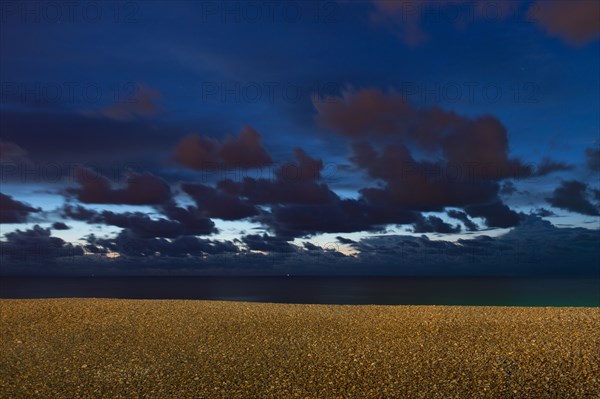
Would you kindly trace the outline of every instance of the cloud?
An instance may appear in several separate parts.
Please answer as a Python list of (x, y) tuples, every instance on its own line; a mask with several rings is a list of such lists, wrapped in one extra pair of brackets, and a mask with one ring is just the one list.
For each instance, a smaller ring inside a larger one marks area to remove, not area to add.
[(26, 223), (30, 213), (40, 212), (40, 209), (32, 207), (22, 202), (15, 200), (10, 196), (2, 193), (0, 193), (0, 223)]
[(362, 268), (363, 273), (391, 275), (431, 275), (454, 276), (458, 275), (479, 276), (555, 276), (562, 275), (599, 277), (597, 265), (600, 260), (596, 245), (600, 237), (600, 230), (590, 230), (582, 228), (557, 228), (550, 223), (535, 216), (528, 216), (516, 227), (506, 234), (495, 238), (484, 236), (450, 242), (442, 240), (430, 240), (426, 237), (396, 236), (392, 235), (367, 237), (352, 245), (358, 252), (358, 256), (345, 260), (355, 268)]
[(74, 220), (85, 221), (91, 224), (102, 224), (114, 226), (122, 228), (128, 231), (132, 235), (141, 238), (151, 238), (155, 237), (172, 238), (187, 235), (208, 235), (216, 232), (214, 222), (208, 218), (204, 217), (198, 210), (192, 207), (188, 208), (180, 208), (173, 204), (168, 204), (161, 208), (169, 219), (162, 218), (154, 219), (150, 218), (147, 214), (139, 212), (132, 212), (116, 213), (109, 211), (98, 212), (79, 206), (66, 205), (63, 209), (63, 215)]
[[(152, 219), (145, 214), (137, 212), (133, 213), (129, 212), (119, 214), (108, 211), (103, 211), (98, 217), (97, 222), (101, 222), (105, 224), (120, 227), (129, 230), (134, 235), (141, 238), (163, 237), (170, 238), (174, 238), (185, 234), (185, 230), (182, 224), (178, 222), (162, 218), (156, 219)], [(207, 223), (205, 234), (212, 231), (212, 223)]]
[(475, 178), (490, 179), (516, 178), (529, 176), (533, 174), (532, 168), (516, 158), (509, 158), (508, 134), (505, 128), (497, 118), (490, 116), (483, 116), (470, 121), (444, 137), (442, 150), (449, 165), (475, 165)]
[(303, 149), (296, 148), (295, 153), (296, 161), (277, 168), (272, 179), (246, 177), (240, 181), (228, 179), (219, 181), (215, 188), (197, 184), (183, 184), (181, 188), (195, 200), (199, 209), (205, 211), (207, 216), (235, 220), (248, 217), (264, 226), (278, 238), (289, 240), (295, 237), (307, 236), (322, 233), (369, 231), (381, 231), (388, 224), (404, 224), (417, 222), (417, 214), (412, 211), (384, 204), (372, 204), (363, 199), (342, 199), (320, 180), (323, 161), (310, 157)]
[(452, 112), (448, 112), (436, 107), (417, 109), (401, 95), (394, 93), (386, 94), (376, 88), (369, 88), (356, 91), (352, 90), (345, 91), (341, 97), (313, 97), (313, 104), (318, 112), (317, 119), (321, 124), (346, 137), (357, 139), (367, 137), (384, 137), (391, 136), (414, 143), (423, 148), (428, 149), (438, 147), (441, 140), (440, 132), (450, 128), (455, 128), (464, 123), (464, 119)]
[[(358, 275), (441, 276), (598, 276), (597, 264), (600, 260), (597, 248), (600, 231), (580, 228), (559, 228), (535, 216), (527, 216), (520, 225), (506, 234), (495, 238), (483, 236), (451, 242), (420, 237), (396, 235), (372, 236), (355, 241), (341, 238), (340, 242), (351, 246), (356, 253), (352, 256), (345, 256), (337, 251), (323, 250), (314, 245), (302, 248), (267, 234), (252, 234), (237, 242), (215, 241), (188, 236), (173, 239), (157, 238), (140, 238), (127, 229), (110, 239), (87, 236), (86, 250), (95, 254), (82, 256), (81, 248), (71, 248), (61, 240), (49, 237), (49, 230), (38, 227), (26, 232), (10, 233), (8, 242), (0, 242), (2, 260), (0, 270), (2, 274), (19, 274), (36, 273), (76, 275), (93, 273), (97, 275)], [(117, 259), (110, 259), (101, 254), (116, 251), (122, 255)], [(39, 241), (37, 246), (33, 244), (30, 236)], [(236, 243), (244, 245), (247, 249), (240, 249)], [(30, 256), (40, 252), (45, 256)]]
[(114, 252), (133, 257), (193, 257), (238, 252), (238, 248), (234, 244), (229, 241), (218, 241), (203, 239), (193, 236), (182, 236), (169, 240), (163, 238), (141, 237), (130, 230), (122, 230), (114, 239), (97, 239), (94, 244), (107, 248)]
[(500, 194), (504, 195), (509, 196), (513, 194), (518, 191), (516, 187), (513, 182), (509, 181), (503, 183), (499, 192)]
[(100, 245), (98, 245), (102, 239), (101, 239), (97, 237), (93, 233), (86, 235), (85, 240), (88, 243), (83, 245), (84, 249), (88, 252), (94, 254), (107, 254), (109, 251), (105, 248)]
[(563, 181), (559, 187), (555, 189), (551, 197), (546, 198), (546, 201), (551, 205), (556, 208), (562, 209), (573, 212), (591, 216), (600, 216), (600, 211), (599, 207), (591, 203), (587, 198), (588, 194), (587, 193), (588, 188), (587, 184), (574, 180), (569, 181)]
[[(509, 17), (518, 15), (521, 5), (521, 1), (509, 0), (476, 0), (472, 1), (460, 0), (372, 0), (373, 10), (369, 16), (372, 23), (386, 27), (398, 36), (401, 41), (407, 45), (414, 46), (422, 45), (430, 39), (430, 33), (424, 28), (427, 17), (430, 26), (432, 15), (436, 23), (447, 21), (454, 24), (455, 29), (464, 29), (467, 24), (479, 20), (490, 22), (499, 22)], [(600, 34), (600, 6), (597, 1), (591, 0), (538, 0), (529, 7), (527, 14), (527, 20), (532, 22), (549, 35), (558, 37), (566, 43), (572, 45), (583, 45), (597, 39)], [(447, 14), (447, 18), (440, 18)]]
[[(346, 92), (340, 97), (316, 98), (314, 102), (320, 123), (351, 140), (352, 155), (350, 161), (368, 174), (370, 178), (375, 180), (376, 186), (360, 189), (361, 198), (369, 204), (425, 212), (441, 212), (448, 207), (463, 208), (469, 216), (485, 218), (487, 227), (512, 227), (519, 223), (521, 216), (500, 201), (500, 185), (501, 180), (544, 176), (557, 171), (569, 170), (572, 166), (546, 158), (536, 167), (510, 155), (509, 140), (507, 130), (497, 118), (487, 115), (474, 118), (463, 116), (434, 107), (416, 108), (397, 93), (386, 94), (375, 88)], [(425, 230), (436, 230), (431, 226), (417, 226)], [(414, 158), (413, 153), (420, 153), (420, 159)]]
[(459, 233), (461, 229), (460, 225), (453, 226), (450, 224), (445, 222), (440, 218), (436, 216), (420, 217), (413, 225), (413, 232), (418, 233), (426, 233), (430, 232), (437, 233), (443, 233), (447, 234), (452, 233)]
[(144, 84), (137, 84), (133, 87), (134, 91), (133, 94), (127, 98), (120, 99), (118, 103), (102, 109), (98, 111), (84, 111), (84, 115), (98, 115), (119, 121), (128, 121), (140, 118), (150, 118), (155, 116), (159, 113), (160, 109), (157, 103), (161, 96), (158, 90), (152, 88)]
[(447, 215), (462, 222), (467, 230), (470, 231), (477, 231), (478, 227), (476, 223), (469, 219), (468, 215), (464, 212), (456, 210), (447, 210)]
[(251, 250), (270, 252), (283, 253), (290, 252), (294, 252), (298, 249), (286, 241), (281, 239), (277, 237), (270, 236), (266, 234), (261, 235), (257, 234), (242, 236), (242, 242)]
[[(513, 14), (519, 5), (519, 1), (509, 0), (475, 0), (471, 1), (463, 0), (372, 0), (373, 10), (369, 16), (372, 23), (386, 27), (396, 34), (403, 43), (410, 46), (417, 46), (427, 42), (430, 37), (429, 33), (424, 30), (424, 19), (433, 15), (437, 22), (446, 20), (454, 24), (456, 29), (464, 28), (466, 24), (478, 19), (491, 19), (489, 14), (493, 12), (496, 20), (502, 20)], [(442, 17), (446, 12), (447, 18)]]
[(565, 42), (572, 45), (583, 45), (595, 40), (600, 36), (600, 3), (594, 0), (573, 0), (569, 1), (559, 0), (537, 0), (530, 8), (527, 15), (543, 30), (552, 36), (558, 37)]
[(548, 158), (544, 158), (537, 168), (535, 172), (535, 176), (544, 176), (550, 174), (554, 172), (572, 170), (573, 166), (569, 164), (562, 162), (552, 160)]
[(340, 236), (336, 236), (336, 240), (342, 244), (355, 244), (356, 242), (357, 241)]
[(57, 230), (69, 230), (71, 227), (62, 222), (54, 222), (52, 225), (52, 229)]
[[(313, 102), (316, 109), (318, 122), (339, 134), (358, 142), (367, 140), (385, 143), (403, 159), (398, 164), (414, 163), (409, 150), (413, 146), (430, 154), (443, 156), (442, 162), (438, 162), (437, 166), (474, 179), (492, 179), (517, 178), (546, 175), (555, 171), (568, 169), (569, 165), (547, 159), (536, 169), (517, 158), (509, 158), (509, 143), (507, 130), (497, 118), (489, 115), (471, 118), (435, 107), (416, 108), (401, 95), (394, 92), (387, 94), (373, 87), (356, 91), (345, 91), (341, 97), (315, 98)], [(403, 146), (402, 153), (397, 152)]]
[(337, 196), (327, 185), (318, 181), (321, 177), (320, 173), (323, 168), (323, 161), (310, 157), (303, 149), (295, 148), (295, 155), (297, 162), (286, 163), (275, 170), (274, 179), (244, 177), (240, 182), (229, 179), (220, 180), (216, 185), (219, 190), (231, 196), (242, 197), (250, 203), (256, 205), (308, 204), (326, 204), (336, 200)]
[(258, 215), (258, 209), (237, 196), (232, 195), (215, 188), (200, 184), (195, 184), (185, 183), (181, 185), (182, 190), (192, 198), (196, 203), (199, 209), (208, 217), (226, 220), (239, 220), (253, 216)]
[(332, 233), (370, 231), (383, 231), (387, 225), (396, 224), (408, 224), (416, 222), (419, 217), (418, 213), (397, 207), (373, 205), (363, 200), (337, 198), (326, 204), (294, 204), (272, 206), (271, 213), (260, 216), (257, 220), (266, 225), (279, 236), (289, 238), (312, 235), (320, 233)]
[(398, 206), (413, 210), (428, 211), (442, 211), (444, 207), (463, 207), (470, 204), (487, 203), (497, 198), (499, 187), (498, 183), (490, 180), (479, 180), (469, 177), (474, 173), (467, 171), (457, 172), (449, 169), (443, 165), (427, 161), (416, 161), (404, 145), (387, 145), (379, 152), (369, 144), (361, 143), (352, 146), (353, 155), (351, 159), (356, 165), (365, 170), (371, 178), (383, 180), (386, 184), (382, 187), (371, 187), (360, 190), (361, 195), (370, 203), (388, 206)]
[(321, 178), (320, 174), (324, 166), (322, 160), (315, 159), (311, 157), (301, 148), (295, 148), (294, 151), (295, 157), (298, 162), (293, 162), (282, 165), (279, 169), (276, 170), (276, 175), (279, 180), (317, 180)]
[(180, 223), (184, 229), (184, 234), (189, 235), (199, 235), (217, 233), (214, 222), (205, 216), (202, 211), (195, 207), (191, 206), (184, 207), (178, 206), (174, 201), (170, 201), (162, 205), (159, 208), (165, 216)]
[(317, 251), (322, 250), (322, 248), (307, 241), (302, 243), (304, 248), (305, 249), (309, 251)]
[(261, 167), (270, 165), (272, 160), (266, 149), (262, 146), (260, 134), (252, 128), (247, 126), (240, 133), (238, 137), (227, 137), (222, 143), (214, 139), (207, 138), (197, 135), (192, 135), (184, 137), (177, 145), (175, 151), (174, 160), (185, 167), (196, 170), (248, 169)]
[(589, 169), (590, 170), (596, 172), (600, 172), (600, 146), (596, 148), (590, 148), (585, 150), (586, 161), (586, 165)]
[(25, 262), (35, 262), (43, 265), (46, 262), (52, 262), (55, 258), (64, 257), (70, 257), (83, 255), (83, 250), (81, 247), (72, 245), (57, 237), (52, 237), (50, 228), (45, 229), (36, 224), (33, 228), (25, 231), (18, 230), (5, 234), (6, 241), (0, 241), (0, 254), (8, 259), (12, 261)]
[(472, 217), (480, 217), (484, 218), (486, 225), (490, 227), (506, 228), (516, 226), (522, 218), (522, 215), (512, 210), (506, 205), (499, 201), (494, 201), (494, 202), (487, 204), (470, 205), (464, 208), (467, 214)]
[(538, 208), (533, 212), (533, 216), (534, 215), (541, 217), (541, 218), (546, 217), (556, 216), (557, 215), (553, 212), (547, 209), (543, 208)]
[(68, 189), (67, 192), (74, 195), (80, 202), (91, 204), (117, 204), (140, 205), (152, 205), (164, 203), (170, 199), (172, 195), (169, 184), (160, 178), (148, 173), (139, 174), (134, 172), (127, 172), (125, 186), (122, 188), (113, 188), (110, 180), (105, 177), (98, 174), (90, 169), (82, 167), (77, 167), (74, 172), (75, 179), (80, 186), (79, 188)]
[(229, 178), (218, 182), (217, 187), (224, 192), (230, 195), (246, 198), (250, 203), (258, 205), (293, 204), (323, 204), (331, 202), (337, 196), (324, 184), (306, 180), (282, 180), (279, 178), (274, 180), (270, 179), (256, 179), (247, 177), (240, 182), (235, 182)]

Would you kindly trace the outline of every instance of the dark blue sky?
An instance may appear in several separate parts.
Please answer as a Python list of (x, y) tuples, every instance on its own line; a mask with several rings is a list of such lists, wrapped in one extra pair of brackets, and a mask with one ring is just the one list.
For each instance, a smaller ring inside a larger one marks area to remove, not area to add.
[[(488, 236), (501, 240), (510, 229), (540, 235), (597, 234), (600, 218), (600, 92), (599, 5), (593, 1), (371, 1), (218, 2), (214, 1), (152, 2), (3, 2), (1, 8), (0, 67), (0, 115), (3, 267), (11, 274), (31, 267), (32, 273), (53, 272), (36, 266), (51, 259), (56, 271), (64, 267), (65, 258), (100, 267), (118, 255), (124, 269), (135, 264), (211, 262), (211, 271), (231, 270), (232, 259), (245, 258), (237, 266), (256, 263), (255, 258), (281, 256), (296, 265), (311, 251), (364, 263), (366, 243), (383, 235), (400, 241), (422, 236), (451, 243)], [(411, 267), (394, 266), (388, 255), (377, 259), (389, 273), (415, 272)], [(598, 250), (582, 257), (578, 269), (598, 272), (589, 261), (598, 258)]]

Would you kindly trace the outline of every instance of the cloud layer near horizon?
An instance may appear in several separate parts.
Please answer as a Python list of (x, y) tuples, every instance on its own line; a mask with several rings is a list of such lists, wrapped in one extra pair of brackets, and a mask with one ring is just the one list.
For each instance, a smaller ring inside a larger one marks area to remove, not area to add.
[[(361, 275), (487, 276), (600, 276), (599, 264), (600, 258), (596, 245), (600, 237), (600, 231), (580, 228), (558, 228), (534, 216), (529, 216), (524, 223), (505, 236), (495, 238), (484, 236), (452, 242), (421, 237), (393, 235), (368, 237), (355, 241), (340, 237), (336, 238), (339, 243), (353, 247), (355, 254), (350, 256), (337, 252), (335, 242), (323, 247), (307, 243), (301, 247), (268, 235), (249, 234), (237, 242), (208, 240), (190, 236), (169, 240), (157, 238), (140, 238), (125, 230), (113, 239), (88, 238), (91, 242), (83, 247), (66, 243), (50, 234), (50, 230), (35, 226), (31, 229), (7, 234), (7, 240), (0, 243), (4, 265), (0, 272), (5, 275), (18, 274), (70, 275), (129, 275), (133, 274), (168, 275)], [(121, 253), (120, 258), (110, 259), (102, 256), (107, 250)], [(84, 249), (93, 255), (83, 256)], [(568, 263), (570, 268), (563, 267)]]

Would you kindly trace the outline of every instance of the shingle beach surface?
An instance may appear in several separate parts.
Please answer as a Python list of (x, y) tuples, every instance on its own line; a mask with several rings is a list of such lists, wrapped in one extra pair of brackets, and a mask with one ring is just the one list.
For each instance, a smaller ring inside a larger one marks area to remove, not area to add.
[(538, 398), (600, 398), (600, 308), (544, 308), (498, 307), (296, 305), (208, 301), (85, 299), (45, 299), (41, 300), (0, 300), (0, 398), (316, 398)]

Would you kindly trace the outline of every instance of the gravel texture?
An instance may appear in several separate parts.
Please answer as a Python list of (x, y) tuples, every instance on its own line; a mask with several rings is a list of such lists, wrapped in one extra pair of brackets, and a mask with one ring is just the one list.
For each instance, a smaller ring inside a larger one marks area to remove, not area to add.
[(600, 398), (600, 308), (564, 308), (296, 305), (208, 301), (84, 299), (46, 299), (42, 300), (0, 300), (0, 398), (262, 398), (461, 398)]

